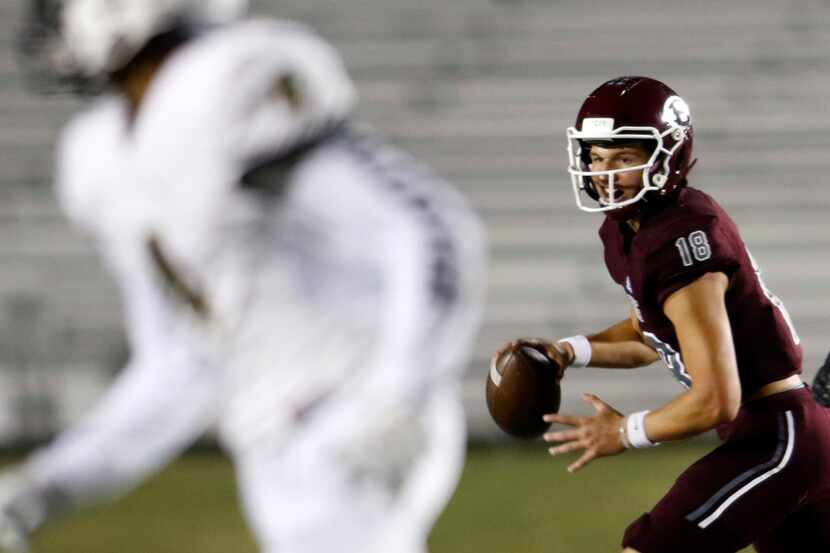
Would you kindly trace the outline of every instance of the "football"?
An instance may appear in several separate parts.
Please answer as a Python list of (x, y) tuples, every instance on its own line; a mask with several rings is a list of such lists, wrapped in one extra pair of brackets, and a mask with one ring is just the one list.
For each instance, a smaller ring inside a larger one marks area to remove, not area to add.
[(502, 430), (515, 437), (528, 439), (538, 437), (551, 426), (541, 418), (545, 414), (558, 412), (561, 399), (561, 391), (557, 376), (558, 368), (554, 361), (529, 344), (521, 344), (506, 350), (491, 363), (486, 389), (486, 400), (489, 411), (493, 419)]

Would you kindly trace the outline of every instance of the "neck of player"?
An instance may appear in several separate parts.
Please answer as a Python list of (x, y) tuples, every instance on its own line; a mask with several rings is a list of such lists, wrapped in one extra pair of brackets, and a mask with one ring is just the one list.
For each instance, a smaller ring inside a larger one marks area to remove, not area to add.
[(162, 60), (148, 60), (133, 67), (116, 81), (116, 85), (128, 102), (129, 107), (130, 123), (134, 121), (140, 108), (143, 99), (162, 63)]

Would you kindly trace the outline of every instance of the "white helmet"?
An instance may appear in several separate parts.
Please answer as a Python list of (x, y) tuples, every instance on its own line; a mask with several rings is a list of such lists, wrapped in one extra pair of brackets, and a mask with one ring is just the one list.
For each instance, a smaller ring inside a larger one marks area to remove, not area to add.
[(48, 69), (62, 77), (73, 76), (88, 79), (97, 79), (123, 68), (152, 38), (181, 24), (212, 25), (231, 21), (242, 16), (247, 10), (248, 0), (33, 0), (31, 18), (22, 43), (23, 51), (33, 57), (44, 56)]

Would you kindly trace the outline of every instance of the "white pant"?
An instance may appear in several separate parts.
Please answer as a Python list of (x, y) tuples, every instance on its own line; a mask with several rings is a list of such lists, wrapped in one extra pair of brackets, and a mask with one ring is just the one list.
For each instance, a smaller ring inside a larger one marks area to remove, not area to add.
[(322, 436), (313, 423), (281, 448), (251, 448), (246, 454), (234, 455), (244, 511), (264, 553), (425, 553), (428, 534), (455, 489), (463, 464), (466, 437), (463, 411), (457, 390), (447, 389), (434, 393), (421, 413), (421, 432), (408, 425), (396, 428), (397, 434), (417, 434), (415, 452), (398, 475), (404, 477), (390, 484), (388, 469), (398, 461), (377, 462), (380, 450), (402, 449), (389, 441), (390, 435), (381, 431), (377, 435), (377, 451), (365, 450), (355, 457), (337, 453), (348, 450), (353, 436), (348, 432)]

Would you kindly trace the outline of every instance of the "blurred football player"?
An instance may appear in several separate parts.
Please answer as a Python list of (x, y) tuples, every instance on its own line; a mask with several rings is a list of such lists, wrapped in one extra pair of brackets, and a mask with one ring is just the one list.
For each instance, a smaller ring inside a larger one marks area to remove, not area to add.
[(484, 265), (483, 236), (478, 222), (459, 195), (420, 164), (350, 123), (356, 93), (336, 52), (303, 26), (277, 20), (239, 20), (245, 8), (243, 0), (37, 1), (23, 47), (27, 55), (46, 58), (39, 76), (57, 73), (62, 84), (101, 94), (63, 132), (58, 149), (57, 182), (59, 199), (71, 220), (91, 235), (121, 288), (133, 359), (92, 413), (29, 459), (0, 485), (0, 543), (21, 550), (27, 535), (60, 512), (125, 491), (162, 466), (216, 423), (221, 443), (233, 458), (244, 513), (263, 551), (271, 553), (425, 552), (428, 532), (454, 489), (463, 462), (465, 432), (458, 384), (477, 329)]
[(622, 541), (626, 553), (734, 552), (753, 543), (759, 552), (830, 551), (830, 411), (816, 403), (800, 378), (802, 355), (799, 338), (781, 301), (765, 287), (757, 267), (732, 220), (710, 196), (688, 185), (687, 176), (692, 164), (693, 127), (688, 103), (665, 84), (645, 77), (621, 77), (602, 84), (583, 102), (574, 127), (568, 128), (569, 171), (578, 206), (584, 211), (605, 213), (600, 231), (606, 266), (613, 280), (621, 286), (631, 305), (629, 317), (599, 333), (541, 342), (562, 370), (579, 367), (634, 368), (661, 359), (686, 390), (658, 409), (623, 415), (593, 394), (584, 398), (596, 411), (593, 416), (546, 415), (545, 419), (571, 428), (546, 433), (552, 456), (581, 451), (581, 456), (567, 468), (572, 473), (597, 458), (621, 453), (630, 448), (649, 448), (666, 441), (679, 440), (717, 429), (724, 443), (686, 470), (655, 508), (629, 526)]

